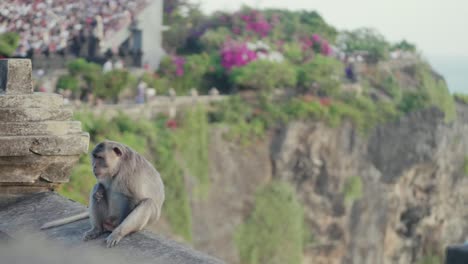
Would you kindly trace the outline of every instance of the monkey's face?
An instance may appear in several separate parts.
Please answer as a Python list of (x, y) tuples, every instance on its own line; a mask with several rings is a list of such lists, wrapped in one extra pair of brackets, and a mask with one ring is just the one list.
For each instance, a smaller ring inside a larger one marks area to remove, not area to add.
[(118, 150), (114, 150), (114, 148), (103, 148), (99, 149), (95, 149), (98, 151), (93, 151), (92, 156), (92, 160), (93, 172), (96, 177), (99, 181), (104, 181), (113, 177), (118, 171), (119, 166), (120, 162), (121, 154)]

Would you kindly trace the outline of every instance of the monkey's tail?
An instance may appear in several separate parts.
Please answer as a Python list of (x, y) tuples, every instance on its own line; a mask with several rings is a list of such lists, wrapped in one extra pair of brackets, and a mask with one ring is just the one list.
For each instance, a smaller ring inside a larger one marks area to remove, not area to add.
[(41, 230), (50, 228), (54, 227), (59, 226), (73, 222), (89, 217), (89, 212), (84, 212), (79, 214), (71, 216), (56, 220), (46, 223), (40, 227)]

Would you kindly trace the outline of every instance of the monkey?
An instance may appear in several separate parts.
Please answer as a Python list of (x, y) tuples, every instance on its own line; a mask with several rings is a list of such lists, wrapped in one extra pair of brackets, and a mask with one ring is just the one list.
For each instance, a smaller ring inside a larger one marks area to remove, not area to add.
[(40, 228), (42, 229), (49, 228), (65, 224), (89, 217), (92, 228), (83, 235), (83, 241), (92, 240), (107, 232), (111, 232), (105, 241), (108, 247), (115, 247), (124, 236), (140, 230), (150, 223), (159, 220), (165, 197), (164, 186), (160, 174), (149, 161), (126, 145), (113, 141), (106, 140), (98, 144), (91, 153), (92, 169), (97, 182), (90, 193), (88, 212), (47, 223)]

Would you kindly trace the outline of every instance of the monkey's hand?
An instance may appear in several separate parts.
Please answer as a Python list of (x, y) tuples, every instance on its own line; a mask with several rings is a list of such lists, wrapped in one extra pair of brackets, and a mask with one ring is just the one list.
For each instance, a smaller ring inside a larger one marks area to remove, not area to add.
[(117, 227), (106, 239), (106, 243), (108, 248), (110, 248), (116, 246), (123, 237), (120, 233)]
[(92, 229), (88, 231), (87, 231), (83, 237), (82, 240), (85, 241), (96, 239), (98, 237), (102, 234), (103, 234), (103, 231), (96, 229)]
[(94, 193), (93, 196), (96, 201), (96, 202), (100, 202), (104, 197), (104, 194), (102, 192), (98, 191)]

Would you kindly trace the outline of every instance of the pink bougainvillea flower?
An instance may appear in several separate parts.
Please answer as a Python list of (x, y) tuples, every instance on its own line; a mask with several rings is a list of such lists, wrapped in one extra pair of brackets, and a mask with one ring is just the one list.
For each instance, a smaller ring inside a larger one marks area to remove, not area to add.
[(171, 129), (176, 129), (178, 126), (177, 121), (173, 119), (169, 119), (168, 121), (167, 119), (166, 126), (167, 127)]
[(328, 42), (327, 41), (323, 41), (321, 47), (321, 53), (326, 56), (330, 56), (332, 52), (332, 50)]
[(253, 10), (249, 13), (240, 15), (240, 19), (245, 23), (245, 30), (247, 31), (254, 32), (262, 37), (266, 37), (271, 30), (272, 29), (272, 25), (268, 22), (261, 12), (255, 11), (257, 10)]
[(184, 72), (185, 58), (178, 56), (174, 55), (173, 57), (172, 55), (172, 61), (176, 67), (176, 76), (180, 76), (179, 77), (184, 75)]
[(323, 97), (322, 99), (321, 97), (319, 101), (322, 106), (327, 106), (327, 107), (331, 105), (331, 99), (327, 97)]
[(223, 46), (221, 50), (221, 64), (226, 70), (230, 70), (234, 67), (240, 67), (245, 65), (258, 58), (255, 51), (250, 50), (245, 43), (243, 43), (232, 41), (227, 41)]
[(320, 35), (316, 34), (313, 34), (312, 39), (313, 42), (318, 42), (316, 43), (321, 42), (321, 38)]

